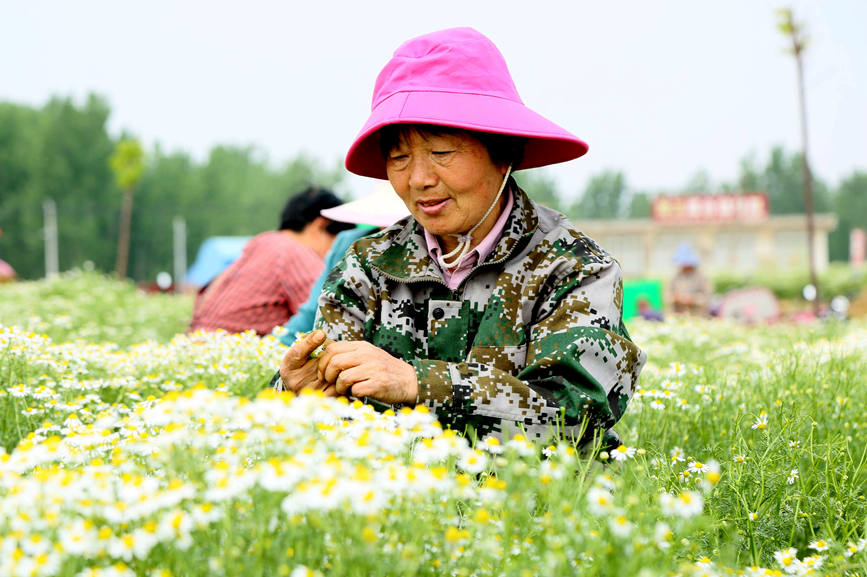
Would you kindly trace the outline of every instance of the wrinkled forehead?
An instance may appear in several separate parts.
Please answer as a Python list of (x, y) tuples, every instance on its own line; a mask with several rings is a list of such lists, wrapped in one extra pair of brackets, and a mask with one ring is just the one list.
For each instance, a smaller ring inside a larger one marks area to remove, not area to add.
[(398, 146), (407, 144), (413, 137), (417, 137), (427, 141), (433, 138), (448, 136), (453, 136), (472, 137), (469, 131), (451, 127), (437, 125), (423, 124), (392, 124), (384, 127), (379, 131), (380, 145), (383, 152), (389, 152)]

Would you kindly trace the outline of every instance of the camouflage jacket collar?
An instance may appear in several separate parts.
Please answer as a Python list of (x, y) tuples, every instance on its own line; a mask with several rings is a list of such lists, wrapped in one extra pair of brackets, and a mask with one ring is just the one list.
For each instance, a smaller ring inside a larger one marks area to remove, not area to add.
[[(383, 250), (369, 254), (369, 264), (388, 276), (404, 282), (427, 280), (443, 282), (442, 272), (430, 257), (422, 227), (411, 216)], [(509, 186), (514, 195), (513, 207), (505, 225), (501, 236), (492, 252), (482, 264), (507, 260), (518, 247), (524, 245), (526, 241), (538, 228), (538, 216), (531, 201), (524, 191), (519, 188), (513, 179), (510, 179)]]

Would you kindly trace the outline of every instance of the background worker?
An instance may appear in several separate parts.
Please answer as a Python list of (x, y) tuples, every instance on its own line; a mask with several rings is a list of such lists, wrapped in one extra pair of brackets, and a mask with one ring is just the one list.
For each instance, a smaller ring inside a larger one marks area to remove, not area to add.
[(341, 205), (340, 199), (330, 190), (310, 187), (290, 198), (283, 210), (278, 230), (263, 232), (251, 239), (245, 246), (241, 256), (198, 294), (188, 332), (224, 330), (232, 334), (252, 330), (261, 335), (269, 334), (275, 327), (285, 323), (308, 297), (312, 285), (323, 270), (324, 258), (338, 233), (354, 226), (334, 221), (320, 215), (321, 210)]
[(709, 308), (713, 290), (710, 282), (699, 269), (700, 260), (697, 254), (689, 243), (683, 243), (677, 247), (673, 260), (679, 269), (670, 282), (668, 288), (668, 300), (673, 312), (704, 316), (709, 314)]

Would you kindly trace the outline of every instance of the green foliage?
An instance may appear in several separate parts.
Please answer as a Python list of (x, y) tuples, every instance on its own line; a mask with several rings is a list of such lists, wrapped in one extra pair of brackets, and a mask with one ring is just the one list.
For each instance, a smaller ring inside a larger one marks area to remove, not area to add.
[(120, 346), (146, 341), (167, 342), (176, 334), (185, 330), (191, 317), (193, 300), (190, 295), (147, 294), (137, 289), (130, 283), (120, 283), (97, 272), (76, 269), (62, 274), (57, 279), (0, 284), (0, 326), (17, 326), (24, 330), (46, 335), (55, 341), (113, 342)]
[(850, 233), (853, 228), (867, 229), (867, 172), (855, 171), (839, 184), (834, 200), (834, 211), (838, 217), (838, 227), (829, 235), (829, 251), (831, 260), (849, 261), (849, 241)]
[(718, 192), (719, 188), (713, 181), (709, 173), (704, 169), (700, 169), (690, 177), (682, 189), (683, 194), (710, 194)]
[[(754, 286), (769, 288), (778, 298), (790, 300), (802, 299), (802, 288), (809, 283), (809, 272), (805, 269), (793, 269), (791, 270), (759, 270), (752, 274), (722, 273), (714, 276), (713, 281), (715, 291), (720, 294), (736, 289)], [(826, 301), (837, 295), (854, 296), (867, 287), (867, 271), (856, 271), (846, 264), (833, 262), (826, 271), (820, 273), (818, 281), (822, 292), (821, 298)]]
[(3, 230), (0, 255), (14, 267), (21, 278), (37, 278), (44, 275), (43, 200), (54, 199), (57, 206), (60, 268), (65, 271), (91, 262), (98, 270), (112, 271), (115, 264), (121, 196), (119, 190), (138, 181), (133, 211), (129, 271), (136, 280), (152, 280), (158, 271), (172, 270), (172, 218), (183, 217), (188, 224), (187, 261), (191, 263), (202, 240), (211, 235), (252, 235), (275, 227), (287, 198), (307, 184), (337, 187), (344, 174), (340, 166), (321, 168), (316, 161), (302, 154), (280, 166), (272, 167), (260, 152), (251, 147), (215, 146), (204, 163), (196, 162), (183, 152), (167, 153), (157, 146), (143, 167), (144, 152), (135, 140), (113, 139), (106, 128), (111, 109), (103, 98), (92, 94), (80, 105), (69, 98), (54, 98), (40, 109), (0, 102), (0, 226)]
[(638, 219), (651, 218), (651, 201), (648, 193), (642, 192), (632, 194), (629, 202), (629, 206), (627, 214), (627, 218)]
[(115, 177), (115, 181), (120, 188), (124, 190), (134, 188), (140, 179), (145, 167), (144, 154), (142, 147), (138, 140), (134, 139), (122, 139), (116, 145), (113, 153), (109, 160), (110, 167)]
[[(803, 194), (803, 181), (802, 158), (800, 153), (787, 154), (782, 147), (777, 146), (773, 148), (765, 165), (761, 167), (753, 156), (747, 157), (741, 161), (738, 186), (741, 191), (750, 192), (764, 192), (768, 194), (771, 214), (803, 214), (805, 210)], [(813, 185), (814, 207), (815, 212), (820, 213), (830, 210), (829, 191), (827, 185), (814, 175)]]
[(153, 152), (138, 187), (132, 234), (131, 267), (132, 276), (137, 279), (152, 279), (160, 271), (172, 271), (172, 221), (175, 216), (184, 217), (187, 229), (187, 261), (191, 264), (201, 243), (210, 236), (249, 236), (278, 227), (281, 211), (289, 197), (311, 183), (334, 188), (339, 185), (344, 173), (338, 168), (322, 169), (315, 160), (301, 154), (277, 169), (271, 168), (261, 153), (252, 147), (218, 146), (212, 149), (206, 162), (199, 165), (184, 152), (165, 153), (159, 146)]
[(105, 240), (115, 238), (120, 199), (111, 177), (108, 161), (114, 146), (106, 130), (109, 108), (104, 99), (91, 95), (80, 107), (70, 99), (54, 98), (40, 110), (11, 105), (0, 106), (0, 176), (0, 226), (4, 231), (0, 251), (24, 279), (43, 275), (43, 245), (40, 232), (43, 227), (42, 202), (50, 198), (56, 201), (58, 214), (62, 215), (59, 227), (60, 269), (69, 269), (88, 260), (107, 271), (114, 266), (115, 245)]
[(564, 208), (561, 200), (556, 181), (547, 173), (542, 169), (526, 171), (519, 171), (514, 174), (516, 182), (527, 193), (530, 198), (539, 203), (555, 210), (562, 212)]
[(617, 218), (623, 215), (624, 208), (627, 206), (628, 198), (626, 179), (622, 171), (605, 171), (590, 178), (582, 195), (572, 207), (569, 215), (579, 219), (602, 219)]

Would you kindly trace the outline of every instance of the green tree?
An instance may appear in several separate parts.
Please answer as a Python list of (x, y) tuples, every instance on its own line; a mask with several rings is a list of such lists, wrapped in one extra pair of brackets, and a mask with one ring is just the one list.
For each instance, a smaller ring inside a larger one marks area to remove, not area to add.
[(718, 187), (714, 183), (709, 173), (704, 169), (700, 169), (691, 176), (683, 187), (681, 191), (686, 194), (711, 194), (718, 191)]
[(628, 198), (627, 186), (625, 177), (621, 171), (609, 171), (594, 176), (589, 180), (582, 195), (570, 210), (570, 216), (581, 219), (604, 219), (621, 217), (624, 212)]
[[(763, 192), (768, 195), (771, 214), (803, 214), (805, 210), (804, 197), (802, 193), (802, 159), (799, 153), (787, 154), (782, 147), (776, 146), (771, 151), (765, 165), (761, 166), (753, 154), (744, 158), (740, 162), (737, 190), (748, 192)], [(816, 211), (823, 212), (830, 210), (828, 186), (822, 181), (814, 178), (814, 203)]]
[(270, 167), (263, 154), (253, 147), (215, 146), (204, 164), (197, 163), (184, 152), (165, 153), (158, 145), (151, 155), (136, 194), (135, 216), (133, 222), (131, 269), (136, 279), (152, 279), (159, 271), (170, 270), (172, 265), (172, 220), (176, 217), (185, 218), (187, 234), (187, 262), (192, 262), (201, 243), (210, 236), (249, 236), (277, 227), (283, 206), (290, 196), (310, 184), (337, 189), (344, 174), (342, 165), (323, 170), (315, 159), (302, 154), (275, 168)]
[[(80, 107), (68, 98), (52, 98), (38, 113), (38, 120), (34, 136), (33, 156), (29, 160), (31, 168), (27, 195), (28, 211), (37, 215), (40, 223), (27, 233), (35, 236), (42, 227), (41, 208), (43, 199), (52, 198), (57, 204), (61, 271), (91, 260), (102, 270), (111, 270), (115, 255), (114, 244), (105, 240), (116, 238), (117, 211), (120, 204), (108, 162), (115, 145), (106, 130), (110, 109), (104, 98), (91, 94)], [(38, 263), (42, 257), (41, 251), (28, 257)]]
[(629, 207), (627, 213), (627, 218), (651, 218), (651, 199), (649, 194), (645, 192), (636, 192), (630, 196)]
[(34, 160), (37, 156), (37, 139), (39, 115), (37, 111), (28, 107), (0, 102), (0, 226), (3, 230), (3, 236), (0, 240), (0, 256), (15, 268), (19, 276), (26, 278), (39, 275), (41, 270), (41, 252), (42, 244), (38, 232), (41, 228), (41, 209), (31, 201), (33, 172), (35, 168)]
[(121, 139), (117, 144), (113, 153), (108, 162), (114, 175), (116, 184), (123, 190), (123, 200), (120, 214), (117, 257), (115, 269), (119, 279), (125, 279), (128, 263), (129, 245), (134, 193), (145, 167), (144, 154), (141, 145), (136, 139)]
[(555, 179), (548, 172), (538, 169), (533, 170), (525, 170), (516, 172), (514, 176), (517, 183), (527, 194), (531, 198), (535, 201), (541, 204), (558, 211), (563, 211), (563, 206)]
[(838, 216), (838, 226), (829, 236), (829, 246), (830, 258), (834, 260), (847, 261), (849, 257), (849, 241), (850, 231), (854, 228), (867, 228), (867, 172), (856, 171), (839, 183), (834, 200), (835, 211)]

